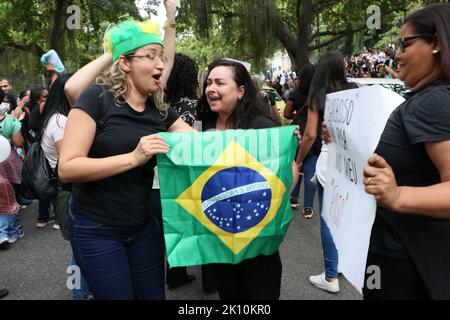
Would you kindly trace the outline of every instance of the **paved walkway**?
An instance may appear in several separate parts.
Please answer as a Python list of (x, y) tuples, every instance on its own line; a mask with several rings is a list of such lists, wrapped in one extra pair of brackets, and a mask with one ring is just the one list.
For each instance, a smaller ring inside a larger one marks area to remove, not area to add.
[[(59, 231), (53, 230), (50, 226), (43, 229), (35, 228), (37, 216), (37, 200), (32, 205), (22, 210), (20, 216), (25, 234), (24, 238), (5, 249), (0, 249), (0, 288), (7, 287), (11, 293), (4, 299), (17, 300), (71, 300), (71, 293), (66, 286), (66, 270), (71, 258), (70, 244), (64, 240)], [(295, 210), (293, 220), (280, 250), (283, 264), (283, 273), (281, 299), (286, 300), (353, 300), (362, 298), (356, 290), (341, 275), (340, 282), (341, 292), (337, 294), (330, 294), (314, 287), (308, 283), (308, 276), (322, 272), (323, 268), (323, 261), (319, 231), (319, 216), (315, 214), (311, 220), (306, 220), (301, 217), (299, 210)], [(188, 285), (174, 290), (167, 290), (167, 300), (182, 300), (186, 299), (199, 300), (218, 299), (217, 294), (204, 294), (201, 288), (201, 276), (199, 267), (190, 267), (189, 272), (196, 275), (197, 279)]]

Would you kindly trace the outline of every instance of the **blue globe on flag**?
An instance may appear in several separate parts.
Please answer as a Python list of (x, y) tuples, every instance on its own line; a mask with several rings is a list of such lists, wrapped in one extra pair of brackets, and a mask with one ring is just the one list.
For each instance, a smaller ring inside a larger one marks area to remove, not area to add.
[(271, 202), (272, 194), (269, 184), (265, 178), (255, 170), (245, 167), (232, 167), (220, 171), (213, 175), (206, 183), (202, 191), (201, 198), (203, 212), (211, 222), (219, 228), (223, 230), (234, 234), (244, 232), (261, 222), (267, 214), (269, 210)]

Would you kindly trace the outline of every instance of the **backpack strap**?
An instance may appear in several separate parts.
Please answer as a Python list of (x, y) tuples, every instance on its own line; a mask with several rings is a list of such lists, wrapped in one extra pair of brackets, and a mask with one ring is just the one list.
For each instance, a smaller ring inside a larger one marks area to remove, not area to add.
[(296, 113), (292, 120), (290, 121), (294, 122), (299, 115), (303, 112), (307, 105), (306, 102)]

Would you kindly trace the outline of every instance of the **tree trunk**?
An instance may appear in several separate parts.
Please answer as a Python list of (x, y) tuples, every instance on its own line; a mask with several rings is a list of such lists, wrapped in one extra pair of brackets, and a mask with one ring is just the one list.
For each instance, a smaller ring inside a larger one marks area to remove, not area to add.
[(297, 13), (296, 11), (297, 19), (297, 48), (295, 58), (295, 66), (297, 70), (301, 68), (304, 65), (309, 62), (309, 40), (314, 17), (313, 11), (312, 0), (297, 0)]
[(308, 63), (309, 63), (309, 51), (307, 47), (308, 46), (300, 45), (298, 48), (296, 57), (295, 58), (295, 63), (292, 63), (296, 66), (295, 67), (293, 66), (297, 71), (301, 69), (301, 67)]
[(297, 61), (298, 49), (297, 40), (295, 36), (287, 27), (278, 12), (275, 6), (270, 6), (268, 10), (271, 10), (270, 14), (273, 18), (273, 30), (274, 36), (278, 39), (285, 49), (289, 56), (292, 62), (293, 68), (297, 65)]
[(66, 22), (67, 16), (66, 11), (69, 4), (69, 0), (55, 0), (56, 7), (53, 20), (53, 27), (51, 31), (50, 38), (50, 49), (54, 49), (58, 54), (63, 62), (65, 55), (64, 38), (64, 34), (66, 30)]
[(352, 30), (352, 27), (350, 23), (348, 23), (346, 29), (345, 43), (344, 52), (343, 52), (345, 56), (350, 56), (354, 53), (353, 52), (354, 34)]
[(296, 70), (300, 69), (303, 65), (309, 62), (309, 58), (308, 39), (311, 32), (311, 25), (313, 21), (314, 14), (312, 14), (312, 0), (297, 0), (297, 6), (296, 13), (298, 18), (297, 21), (297, 36), (292, 33), (286, 26), (279, 15), (272, 15), (277, 18), (274, 21), (274, 31), (275, 37), (279, 40), (286, 50), (291, 60), (293, 69)]

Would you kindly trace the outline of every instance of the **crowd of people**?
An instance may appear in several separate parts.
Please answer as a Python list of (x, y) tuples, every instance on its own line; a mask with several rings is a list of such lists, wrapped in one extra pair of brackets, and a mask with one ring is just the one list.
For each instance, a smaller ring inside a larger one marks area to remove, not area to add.
[[(166, 270), (166, 260), (156, 155), (169, 152), (169, 146), (158, 133), (271, 128), (282, 124), (272, 101), (263, 95), (243, 64), (227, 59), (217, 59), (210, 64), (206, 73), (199, 72), (196, 63), (188, 56), (176, 53), (175, 34), (176, 7), (171, 0), (164, 0), (167, 16), (164, 39), (160, 37), (157, 24), (128, 20), (109, 30), (105, 40), (107, 51), (72, 75), (65, 74), (61, 61), (50, 51), (42, 60), (51, 77), (48, 87), (25, 90), (16, 97), (7, 78), (0, 78), (0, 133), (11, 145), (10, 155), (0, 165), (0, 183), (5, 186), (0, 193), (0, 246), (9, 246), (25, 236), (16, 212), (31, 202), (30, 195), (21, 187), (23, 159), (33, 143), (40, 144), (47, 160), (60, 181), (54, 197), (39, 199), (39, 213), (36, 228), (52, 225), (70, 243), (73, 254), (70, 264), (80, 266), (83, 284), (73, 292), (74, 299), (145, 299), (164, 300), (166, 285), (173, 289), (194, 280), (185, 267)], [(318, 191), (320, 214), (320, 232), (323, 248), (324, 272), (308, 278), (312, 285), (331, 293), (339, 292), (339, 255), (323, 215), (322, 199), (327, 177), (327, 144), (330, 138), (323, 124), (326, 94), (361, 86), (349, 81), (348, 77), (400, 78), (411, 90), (406, 101), (395, 110), (389, 119), (373, 156), (368, 159), (364, 172), (365, 191), (377, 199), (377, 212), (371, 235), (367, 265), (379, 265), (382, 271), (381, 289), (363, 288), (364, 299), (449, 299), (450, 233), (450, 161), (450, 44), (450, 4), (434, 4), (408, 16), (401, 27), (399, 45), (391, 45), (384, 51), (364, 52), (356, 57), (344, 58), (339, 52), (329, 52), (321, 56), (316, 66), (307, 64), (298, 71), (271, 83), (287, 101), (283, 116), (301, 128), (294, 134), (301, 140), (292, 169), (293, 184), (289, 191), (292, 209), (299, 209), (299, 192), (302, 175), (305, 189), (303, 218), (312, 218), (314, 197)], [(267, 255), (262, 254), (235, 264), (202, 265), (202, 285), (205, 292), (218, 292), (220, 298), (226, 300), (277, 300), (280, 296), (283, 263), (278, 252)], [(8, 294), (7, 289), (0, 289), (0, 298)]]
[[(390, 44), (385, 50), (368, 50), (365, 46), (363, 52), (358, 55), (344, 57), (345, 69), (345, 76), (349, 78), (367, 78), (390, 79), (398, 79), (398, 63), (395, 57), (396, 49), (394, 44)], [(285, 72), (275, 77), (270, 77), (265, 80), (265, 84), (275, 89), (282, 99), (287, 102), (289, 100), (289, 96), (294, 92), (299, 85), (298, 81), (301, 74), (301, 72), (289, 71), (291, 72)]]
[(345, 58), (346, 74), (348, 77), (357, 78), (389, 78), (387, 79), (397, 78), (396, 71), (398, 67), (398, 64), (395, 58), (395, 51), (396, 53), (395, 45), (391, 44), (384, 50), (368, 50), (364, 48), (363, 52), (359, 55)]

